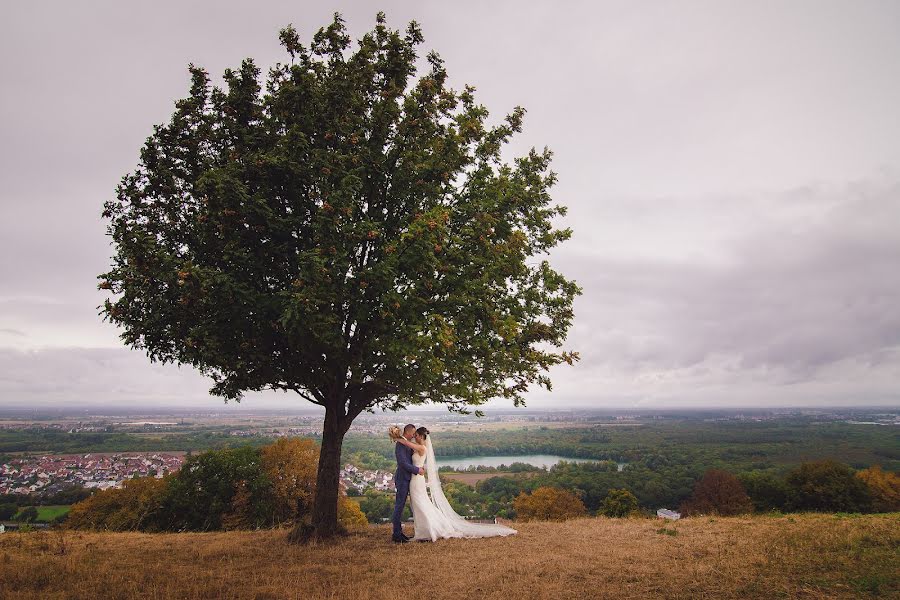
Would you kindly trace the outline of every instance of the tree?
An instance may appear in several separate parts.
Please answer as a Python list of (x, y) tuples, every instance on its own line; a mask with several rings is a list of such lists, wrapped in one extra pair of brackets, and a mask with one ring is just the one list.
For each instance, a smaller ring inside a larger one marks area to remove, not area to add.
[(513, 506), (516, 513), (516, 519), (522, 521), (540, 520), (561, 521), (586, 515), (587, 511), (581, 499), (571, 492), (563, 489), (548, 487), (541, 487), (534, 490), (530, 495), (523, 492), (514, 501)]
[(12, 503), (2, 503), (0, 506), (0, 521), (12, 519), (14, 515), (18, 512), (19, 508), (16, 504)]
[(900, 511), (900, 476), (896, 473), (882, 470), (881, 465), (875, 465), (867, 469), (857, 472), (856, 476), (866, 483), (872, 497), (872, 509), (877, 512), (893, 512)]
[(261, 466), (271, 485), (272, 491), (271, 495), (275, 521), (279, 523), (292, 521), (301, 516), (308, 515), (312, 506), (315, 488), (319, 449), (312, 440), (295, 438), (281, 438), (274, 443), (261, 448)]
[(628, 489), (611, 489), (606, 496), (600, 509), (600, 514), (610, 517), (625, 517), (637, 511), (638, 509), (638, 500)]
[(16, 520), (22, 523), (33, 523), (37, 520), (38, 516), (38, 512), (37, 508), (33, 506), (29, 506), (21, 510), (15, 517)]
[(393, 498), (386, 494), (369, 492), (365, 495), (365, 499), (360, 502), (360, 509), (365, 515), (368, 521), (372, 523), (380, 523), (390, 518), (393, 508)]
[[(260, 449), (248, 446), (209, 451), (187, 458), (167, 486), (163, 509), (166, 513), (165, 528), (179, 530), (202, 531), (218, 530), (226, 526), (233, 528), (260, 527), (272, 524), (272, 496), (270, 482), (261, 467)], [(238, 493), (245, 497), (236, 499)]]
[(744, 487), (753, 504), (755, 511), (766, 512), (773, 510), (784, 510), (787, 501), (788, 489), (784, 480), (769, 473), (758, 471), (738, 474), (738, 479)]
[(835, 511), (854, 512), (865, 512), (871, 508), (871, 495), (865, 481), (855, 476), (854, 471), (848, 465), (832, 460), (823, 460), (802, 463), (799, 467), (789, 473), (785, 479), (789, 489), (788, 506), (793, 510), (831, 512)]
[(550, 390), (549, 367), (579, 359), (576, 352), (560, 350), (573, 318), (573, 300), (582, 290), (551, 267), (545, 255), (572, 232), (554, 227), (553, 219), (566, 213), (564, 205), (551, 205), (551, 152), (534, 150), (508, 164), (500, 150), (521, 127), (525, 110), (517, 106), (500, 124), (488, 125), (488, 110), (474, 101), (474, 88), (449, 89), (443, 61), (434, 51), (427, 55), (428, 72), (416, 78), (417, 47), (424, 39), (415, 21), (402, 33), (388, 28), (380, 12), (374, 30), (365, 34), (354, 50), (340, 15), (315, 35), (308, 49), (290, 25), (279, 33), (291, 62), (270, 69), (263, 94), (259, 68), (249, 59), (224, 73), (225, 88), (212, 87), (206, 70), (191, 64), (191, 94), (178, 102), (170, 123), (156, 126), (141, 151), (137, 169), (125, 175), (103, 211), (115, 251), (110, 270), (100, 276), (99, 288), (111, 291), (100, 314), (121, 328), (124, 344), (145, 351), (151, 361), (192, 365), (214, 381), (211, 393), (238, 402), (245, 392), (269, 389), (295, 393), (325, 410), (311, 533), (322, 538), (339, 532), (337, 516), (340, 458), (344, 435), (360, 412), (437, 402), (461, 413), (499, 396), (523, 406), (523, 394), (532, 383)]
[(753, 504), (740, 481), (732, 474), (720, 469), (708, 469), (697, 483), (690, 498), (682, 504), (681, 511), (686, 515), (715, 514), (727, 516), (752, 512)]

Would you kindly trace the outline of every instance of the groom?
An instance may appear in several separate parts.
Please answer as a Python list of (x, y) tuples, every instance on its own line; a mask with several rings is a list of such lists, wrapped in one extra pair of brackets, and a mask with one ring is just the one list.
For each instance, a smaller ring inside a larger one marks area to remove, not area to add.
[[(392, 517), (393, 528), (392, 541), (396, 543), (406, 543), (411, 539), (402, 532), (402, 514), (409, 492), (411, 478), (412, 474), (424, 474), (424, 469), (412, 465), (412, 449), (401, 443), (395, 443), (395, 455), (398, 466), (394, 476), (396, 491), (395, 505)], [(408, 423), (403, 430), (403, 437), (411, 442), (415, 436), (416, 426)]]

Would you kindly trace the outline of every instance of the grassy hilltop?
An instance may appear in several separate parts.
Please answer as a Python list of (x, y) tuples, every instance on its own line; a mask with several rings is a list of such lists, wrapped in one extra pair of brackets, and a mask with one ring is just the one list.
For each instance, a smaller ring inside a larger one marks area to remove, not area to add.
[(186, 598), (190, 599), (365, 598), (496, 598), (814, 598), (896, 597), (900, 592), (897, 569), (900, 559), (900, 513), (869, 515), (837, 515), (816, 513), (779, 516), (695, 517), (672, 523), (646, 519), (587, 518), (560, 523), (516, 523), (518, 536), (478, 540), (448, 540), (399, 546), (388, 543), (389, 527), (376, 526), (333, 543), (303, 547), (287, 545), (285, 531), (164, 534), (56, 532), (37, 532), (0, 535), (0, 597), (23, 599), (82, 598)]

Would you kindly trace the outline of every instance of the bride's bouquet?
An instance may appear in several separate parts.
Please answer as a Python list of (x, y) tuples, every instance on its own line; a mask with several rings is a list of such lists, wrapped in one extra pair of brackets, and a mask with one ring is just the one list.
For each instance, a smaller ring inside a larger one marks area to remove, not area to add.
[(402, 437), (402, 432), (399, 426), (394, 425), (390, 426), (388, 431), (390, 439), (393, 441), (396, 441)]

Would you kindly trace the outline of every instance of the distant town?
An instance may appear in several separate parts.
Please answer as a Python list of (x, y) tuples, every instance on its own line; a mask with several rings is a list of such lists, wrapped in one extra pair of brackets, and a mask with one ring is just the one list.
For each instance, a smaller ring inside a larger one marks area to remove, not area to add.
[(16, 459), (0, 466), (0, 494), (27, 494), (50, 495), (72, 486), (101, 489), (119, 488), (125, 480), (140, 477), (161, 477), (179, 469), (183, 461), (182, 453), (153, 453), (102, 454), (90, 453), (82, 455), (45, 455)]

